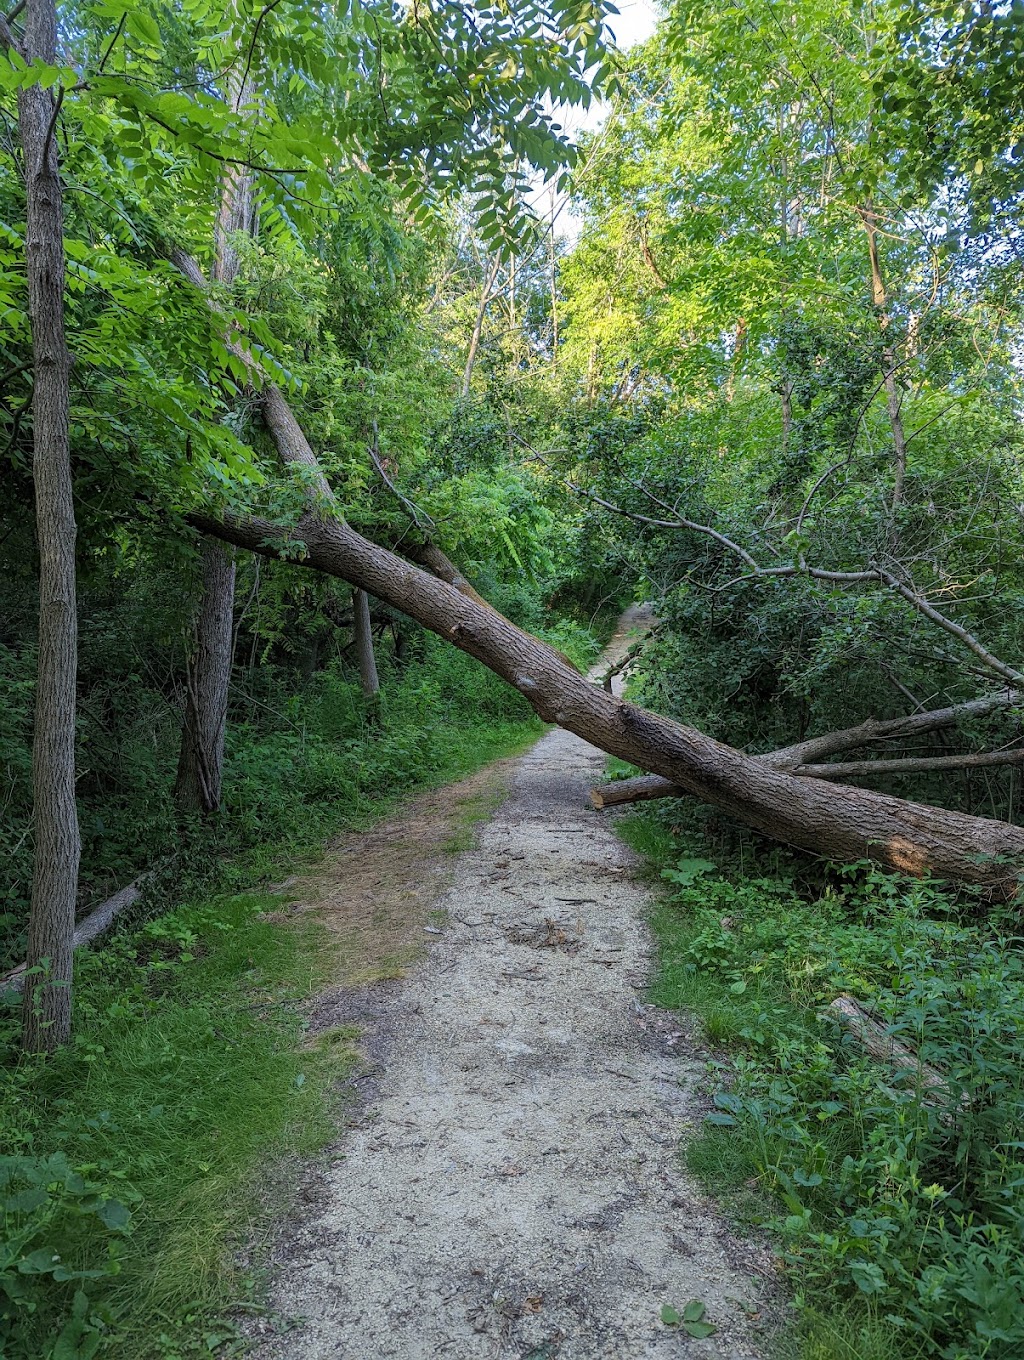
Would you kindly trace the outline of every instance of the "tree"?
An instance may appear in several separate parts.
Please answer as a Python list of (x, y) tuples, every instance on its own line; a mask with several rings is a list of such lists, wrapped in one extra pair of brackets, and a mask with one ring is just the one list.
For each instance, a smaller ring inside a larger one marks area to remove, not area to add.
[[(20, 89), (18, 103), (27, 212), (26, 241), (33, 362), (33, 469), (39, 561), (39, 652), (33, 761), (35, 862), (29, 924), (27, 965), (40, 979), (25, 991), (24, 1044), (28, 1050), (51, 1051), (67, 1040), (70, 1030), (73, 938), (80, 843), (75, 791), (75, 741), (77, 638), (75, 551), (76, 531), (69, 447), (70, 361), (64, 326), (63, 196), (55, 128), (60, 102), (41, 77)], [(27, 0), (23, 43), (17, 43), (5, 20), (0, 25), (0, 42), (24, 62), (53, 67), (57, 49), (57, 11), (53, 0)]]

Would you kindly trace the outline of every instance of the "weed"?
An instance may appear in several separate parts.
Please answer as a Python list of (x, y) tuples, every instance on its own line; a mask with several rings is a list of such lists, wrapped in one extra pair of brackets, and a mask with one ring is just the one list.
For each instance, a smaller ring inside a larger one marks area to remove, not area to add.
[[(730, 1049), (729, 1062), (712, 1067), (719, 1087), (703, 1133), (686, 1149), (689, 1165), (749, 1220), (767, 1223), (782, 1239), (801, 1319), (788, 1344), (804, 1360), (925, 1356), (946, 1360), (1015, 1360), (1024, 1350), (1024, 965), (1014, 944), (927, 880), (895, 878), (864, 864), (833, 870), (816, 893), (799, 892), (792, 878), (752, 878), (723, 872), (672, 836), (653, 814), (639, 814), (621, 824), (632, 845), (654, 852), (672, 890), (653, 915), (662, 963), (651, 993), (657, 1004), (696, 1012), (713, 1047)], [(923, 1085), (918, 1064), (902, 1071), (875, 1062), (822, 1008), (840, 992), (859, 998), (899, 1041), (946, 1078), (940, 1093)]]

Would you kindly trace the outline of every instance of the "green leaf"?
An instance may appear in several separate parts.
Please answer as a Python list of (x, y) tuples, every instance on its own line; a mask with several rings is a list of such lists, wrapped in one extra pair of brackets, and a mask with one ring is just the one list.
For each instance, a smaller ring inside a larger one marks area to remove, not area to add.
[(667, 1304), (662, 1306), (660, 1314), (662, 1323), (667, 1326), (674, 1326), (679, 1324), (681, 1320), (680, 1315), (676, 1309), (670, 1305)]
[(131, 1212), (122, 1202), (116, 1199), (106, 1199), (96, 1210), (97, 1217), (111, 1230), (118, 1231), (126, 1227), (131, 1220)]

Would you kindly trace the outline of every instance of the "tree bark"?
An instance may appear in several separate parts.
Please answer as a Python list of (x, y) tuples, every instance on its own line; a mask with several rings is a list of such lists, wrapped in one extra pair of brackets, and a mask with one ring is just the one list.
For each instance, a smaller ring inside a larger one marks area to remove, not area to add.
[(363, 589), (353, 589), (354, 636), (362, 690), (365, 699), (371, 703), (375, 703), (379, 695), (380, 687), (374, 651), (369, 606), (369, 597)]
[[(897, 1040), (886, 1025), (876, 1019), (855, 998), (844, 994), (832, 1001), (823, 1014), (843, 1026), (873, 1059), (891, 1067), (895, 1072), (920, 1090), (922, 1098), (926, 1104), (956, 1105), (955, 1094), (948, 1079), (939, 1071), (923, 1061), (917, 1053)], [(969, 1107), (970, 1101), (965, 1091), (958, 1102), (961, 1108)]]
[[(202, 597), (199, 610), (184, 711), (175, 796), (179, 809), (187, 815), (211, 816), (220, 809), (223, 778), (223, 760), (232, 653), (235, 576), (234, 554), (225, 554), (222, 544), (207, 540), (202, 546)], [(235, 236), (252, 229), (254, 176), (247, 166), (232, 165), (225, 168), (214, 231), (215, 245), (212, 280), (230, 288), (240, 268)], [(233, 111), (242, 118), (254, 92), (252, 74), (243, 80), (241, 71), (233, 68), (227, 78), (227, 92)]]
[(207, 538), (202, 547), (203, 589), (195, 636), (195, 651), (189, 666), (175, 798), (180, 809), (187, 814), (211, 815), (220, 808), (227, 707), (231, 667), (235, 566), (234, 553), (219, 542)]
[[(998, 751), (918, 758), (914, 757), (817, 764), (826, 757), (880, 741), (903, 740), (956, 725), (965, 720), (977, 719), (1022, 702), (1019, 691), (1008, 689), (1002, 693), (982, 697), (947, 707), (884, 720), (869, 719), (851, 728), (830, 732), (754, 758), (771, 768), (800, 777), (830, 780), (1009, 765), (1024, 762), (1024, 748), (1020, 747)], [(686, 795), (686, 791), (670, 780), (656, 775), (642, 775), (634, 778), (612, 781), (590, 790), (590, 802), (597, 809)]]
[[(306, 567), (334, 575), (382, 599), (480, 661), (522, 693), (544, 721), (555, 722), (611, 754), (665, 777), (687, 794), (719, 807), (769, 837), (842, 861), (868, 858), (904, 872), (933, 874), (1005, 887), (1014, 879), (1014, 861), (1024, 855), (1024, 833), (1018, 827), (894, 798), (872, 791), (794, 777), (682, 725), (611, 696), (585, 680), (548, 645), (515, 627), (508, 619), (362, 537), (343, 521), (310, 511), (293, 527), (291, 551)], [(283, 535), (280, 525), (235, 515), (222, 520), (197, 514), (192, 521), (204, 531), (264, 555), (277, 555), (266, 539)]]
[[(869, 858), (903, 872), (930, 874), (986, 884), (1006, 893), (1015, 882), (1015, 861), (1024, 855), (1024, 831), (1012, 825), (903, 800), (869, 790), (796, 777), (682, 725), (609, 695), (589, 682), (552, 647), (518, 628), (502, 615), (445, 580), (434, 577), (358, 534), (342, 517), (317, 459), (279, 389), (267, 382), (262, 391), (262, 415), (283, 462), (306, 468), (312, 506), (291, 528), (252, 517), (196, 514), (190, 518), (200, 530), (265, 556), (296, 558), (309, 568), (333, 575), (393, 606), (481, 662), (523, 694), (540, 717), (572, 731), (603, 750), (662, 777), (770, 837), (842, 861)], [(182, 256), (178, 264), (190, 279), (195, 268)], [(290, 540), (284, 549), (270, 546), (269, 540)]]
[(461, 392), (463, 400), (468, 400), (471, 390), (472, 378), (482, 333), (487, 306), (490, 301), (501, 258), (496, 254), (492, 265), (487, 273), (478, 306), (466, 359)]
[[(138, 901), (145, 883), (152, 875), (148, 872), (117, 892), (98, 906), (79, 922), (73, 933), (72, 948), (76, 949), (91, 943), (109, 930), (118, 915)], [(21, 964), (0, 976), (0, 990), (24, 991), (26, 964)]]
[(887, 292), (882, 271), (877, 239), (877, 218), (872, 205), (868, 204), (860, 213), (868, 241), (873, 306), (876, 313), (880, 332), (883, 338), (882, 360), (884, 385), (894, 449), (894, 482), (891, 506), (894, 513), (903, 503), (905, 478), (907, 465), (907, 443), (902, 418), (900, 393), (896, 382), (897, 358), (889, 333), (890, 323)]
[[(33, 429), (33, 471), (39, 563), (38, 671), (33, 756), (34, 830), (34, 870), (28, 931), (27, 968), (40, 970), (40, 981), (26, 989), (23, 1017), (23, 1044), (30, 1051), (53, 1051), (70, 1036), (74, 924), (80, 844), (75, 793), (75, 747), (77, 636), (75, 552), (76, 532), (69, 441), (70, 360), (64, 328), (65, 269), (62, 188), (55, 133), (59, 109), (53, 91), (34, 84), (19, 92), (18, 101), (26, 186), (28, 292), (34, 362)], [(24, 54), (26, 62), (56, 63), (57, 15), (53, 0), (27, 0)]]

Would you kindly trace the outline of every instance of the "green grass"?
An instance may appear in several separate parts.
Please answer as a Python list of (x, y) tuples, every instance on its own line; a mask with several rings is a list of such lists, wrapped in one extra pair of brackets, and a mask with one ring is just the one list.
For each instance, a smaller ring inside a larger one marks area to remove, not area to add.
[[(117, 1272), (82, 1282), (102, 1339), (102, 1353), (129, 1359), (210, 1353), (203, 1336), (229, 1332), (217, 1318), (252, 1289), (236, 1253), (258, 1259), (259, 1242), (287, 1196), (290, 1167), (326, 1144), (335, 1134), (337, 1111), (331, 1088), (357, 1061), (351, 1030), (306, 1044), (300, 1005), (331, 978), (332, 948), (327, 932), (306, 916), (284, 926), (260, 918), (262, 912), (281, 908), (281, 898), (248, 894), (178, 911), (80, 961), (73, 1043), (48, 1062), (24, 1058), (3, 1070), (0, 1110), (6, 1152), (37, 1160), (59, 1151), (105, 1195), (124, 1203), (132, 1214), (124, 1232), (85, 1231), (62, 1209), (50, 1223), (41, 1221), (29, 1247), (52, 1249), (80, 1269), (107, 1270), (112, 1248)], [(46, 1357), (73, 1304), (74, 1287), (47, 1280), (3, 1352), (4, 1356)], [(7, 1240), (27, 1215), (7, 1212)]]

